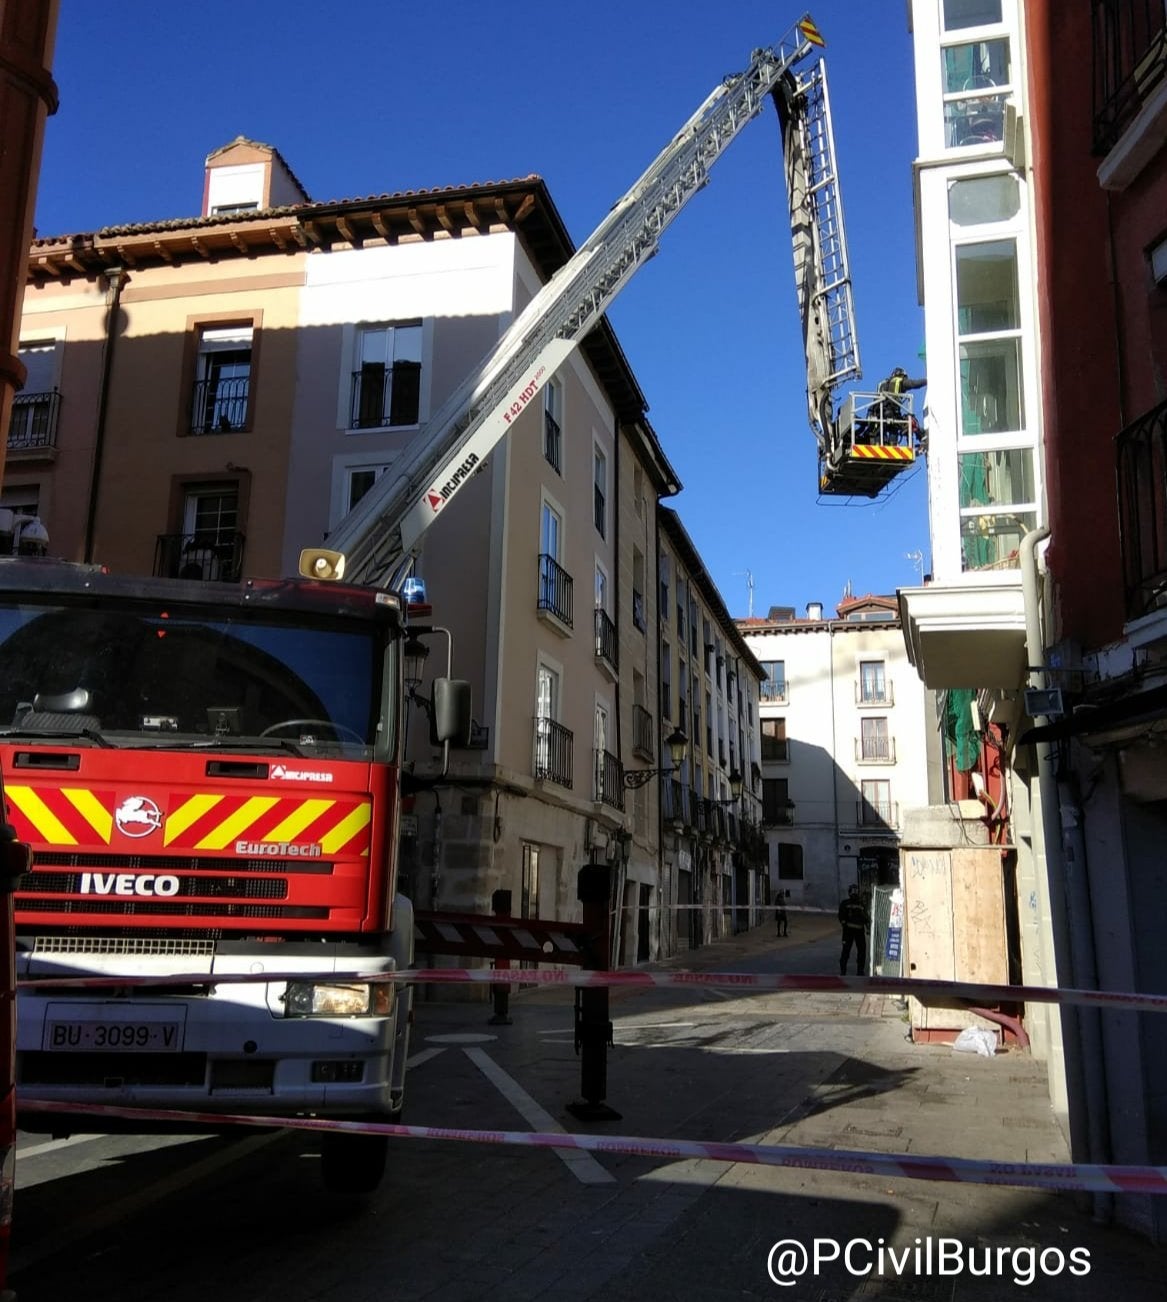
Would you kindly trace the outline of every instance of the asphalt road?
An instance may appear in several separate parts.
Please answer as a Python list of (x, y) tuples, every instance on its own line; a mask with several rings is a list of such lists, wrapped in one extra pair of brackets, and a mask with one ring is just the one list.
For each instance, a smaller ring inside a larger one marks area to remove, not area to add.
[[(523, 1300), (653, 1302), (658, 1299), (841, 1298), (1092, 1298), (1120, 1283), (1128, 1301), (1161, 1296), (1163, 1255), (1129, 1235), (1098, 1229), (1068, 1196), (731, 1164), (422, 1140), (395, 1141), (383, 1187), (366, 1200), (324, 1194), (313, 1136), (275, 1131), (188, 1139), (21, 1137), (11, 1280), (22, 1302), (162, 1302), (323, 1302)], [(611, 1000), (616, 1041), (609, 1058), (608, 1101), (621, 1120), (581, 1125), (564, 1109), (580, 1093), (568, 991), (523, 992), (512, 1000), (513, 1026), (491, 1027), (483, 1004), (422, 1003), (417, 1011), (406, 1119), (414, 1124), (497, 1130), (582, 1130), (648, 1137), (753, 1141), (1018, 1158), (1018, 1133), (1031, 1160), (1065, 1160), (1043, 1110), (1041, 1069), (1029, 1059), (953, 1061), (954, 1054), (906, 1044), (905, 1026), (888, 1003), (849, 995), (742, 994), (699, 989), (622, 991)], [(716, 954), (716, 970), (835, 971), (837, 932), (828, 922), (795, 920), (789, 941), (761, 932)], [(998, 1250), (997, 1271), (986, 1277), (928, 1274), (922, 1252), (929, 1235)], [(780, 1286), (768, 1273), (779, 1240), (805, 1244), (860, 1241), (850, 1261), (826, 1261), (792, 1285)], [(1022, 1286), (1028, 1259), (1049, 1249), (1067, 1264)], [(1070, 1276), (1068, 1252), (1077, 1245), (1093, 1253), (1091, 1277)], [(1001, 1099), (1012, 1099), (1011, 1114), (1035, 1118), (1027, 1131), (1001, 1127)], [(901, 1270), (875, 1255), (887, 1247), (908, 1255)]]

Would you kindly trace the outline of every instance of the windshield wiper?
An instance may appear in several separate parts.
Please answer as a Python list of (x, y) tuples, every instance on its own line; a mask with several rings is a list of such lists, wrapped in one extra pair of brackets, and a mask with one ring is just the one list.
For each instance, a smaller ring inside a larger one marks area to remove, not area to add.
[(192, 741), (151, 742), (133, 746), (134, 750), (185, 750), (196, 751), (222, 749), (244, 751), (281, 749), (300, 758), (305, 757), (305, 751), (287, 739), (270, 738), (259, 740), (244, 740), (228, 737), (217, 737)]
[(116, 748), (113, 743), (106, 739), (100, 732), (87, 727), (72, 729), (14, 727), (0, 729), (0, 737), (29, 737), (59, 739), (68, 739), (85, 738), (104, 748)]

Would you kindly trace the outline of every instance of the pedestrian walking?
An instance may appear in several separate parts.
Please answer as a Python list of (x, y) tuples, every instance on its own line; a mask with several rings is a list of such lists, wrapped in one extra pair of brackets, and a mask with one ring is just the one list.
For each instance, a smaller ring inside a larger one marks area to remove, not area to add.
[(842, 930), (842, 946), (840, 958), (840, 974), (845, 976), (852, 947), (856, 949), (856, 975), (864, 975), (866, 966), (866, 943), (870, 920), (868, 910), (862, 899), (857, 884), (848, 888), (848, 896), (839, 904), (838, 917)]
[(788, 919), (785, 894), (780, 894), (775, 914), (776, 919), (777, 937), (788, 936)]

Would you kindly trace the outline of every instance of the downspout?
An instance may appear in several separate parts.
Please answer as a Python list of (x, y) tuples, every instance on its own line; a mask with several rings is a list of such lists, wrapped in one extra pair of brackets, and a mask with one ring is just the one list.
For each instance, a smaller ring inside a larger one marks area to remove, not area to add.
[[(1098, 988), (1090, 942), (1090, 909), (1084, 874), (1084, 848), (1076, 808), (1069, 804), (1062, 814), (1059, 784), (1050, 745), (1035, 744), (1048, 907), (1055, 952), (1055, 984), (1064, 988)], [(1065, 1053), (1072, 1147), (1079, 1148), (1084, 1137), (1089, 1162), (1108, 1162), (1107, 1096), (1097, 1011), (1085, 1017), (1077, 1009), (1060, 1010)], [(1024, 535), (1019, 550), (1024, 611), (1027, 676), (1029, 686), (1040, 690), (1047, 684), (1036, 549), (1051, 534), (1048, 526), (1040, 526)], [(1096, 1192), (1092, 1200), (1096, 1220), (1109, 1220), (1112, 1214), (1112, 1196)], [(1033, 720), (1040, 727), (1049, 720), (1046, 715)], [(1073, 863), (1073, 872), (1067, 872), (1067, 862)]]
[(99, 394), (88, 506), (84, 538), (83, 561), (93, 562), (99, 486), (106, 430), (109, 392), (120, 307), (120, 299), (125, 277), (124, 268), (115, 266), (106, 269), (104, 273), (108, 286), (106, 332)]
[[(620, 458), (621, 437), (618, 418), (613, 419), (614, 454), (613, 461), (613, 545), (614, 571), (612, 583), (617, 664), (619, 660), (620, 646), (619, 630), (621, 622), (620, 565), (620, 517), (621, 491)], [(611, 960), (613, 966), (620, 967), (619, 958), (624, 941), (623, 930), (623, 898), (626, 884), (627, 866), (622, 855), (618, 855), (611, 871), (615, 879), (615, 887), (610, 904), (612, 911), (610, 922), (612, 947)], [(618, 779), (621, 785), (620, 831), (624, 831), (623, 788), (622, 699), (621, 692), (622, 675), (618, 674), (614, 685), (616, 740), (615, 753), (619, 760)], [(639, 922), (639, 899), (636, 900), (637, 920)]]

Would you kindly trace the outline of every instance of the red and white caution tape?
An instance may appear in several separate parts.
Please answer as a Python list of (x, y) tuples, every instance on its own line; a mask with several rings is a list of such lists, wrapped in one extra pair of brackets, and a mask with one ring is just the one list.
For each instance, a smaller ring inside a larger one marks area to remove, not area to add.
[(696, 1159), (896, 1178), (1075, 1191), (1167, 1195), (1167, 1167), (1088, 1164), (1039, 1164), (917, 1155), (726, 1142), (708, 1142), (583, 1134), (481, 1130), (307, 1118), (284, 1118), (32, 1101), (20, 1105), (22, 1111), (166, 1122), (181, 1125), (197, 1123), (213, 1127), (231, 1125), (383, 1135), (391, 1138), (437, 1140), (607, 1153), (671, 1160)]
[[(983, 1006), (1004, 1003), (1047, 1003), (1080, 1005), (1136, 1011), (1167, 1011), (1167, 995), (974, 983), (927, 979), (882, 977), (843, 977), (820, 974), (665, 972), (637, 970), (595, 971), (561, 968), (531, 968), (514, 977), (523, 983), (570, 987), (648, 988), (699, 987), (756, 991), (875, 993), (971, 1003)], [(155, 976), (46, 976), (21, 979), (20, 988), (51, 990), (76, 988), (113, 989), (195, 986), (206, 987), (252, 982), (314, 981), (331, 983), (496, 984), (510, 976), (501, 970), (484, 967), (472, 969), (450, 968), (414, 969), (391, 972), (312, 973), (275, 971), (255, 973), (175, 974)]]

